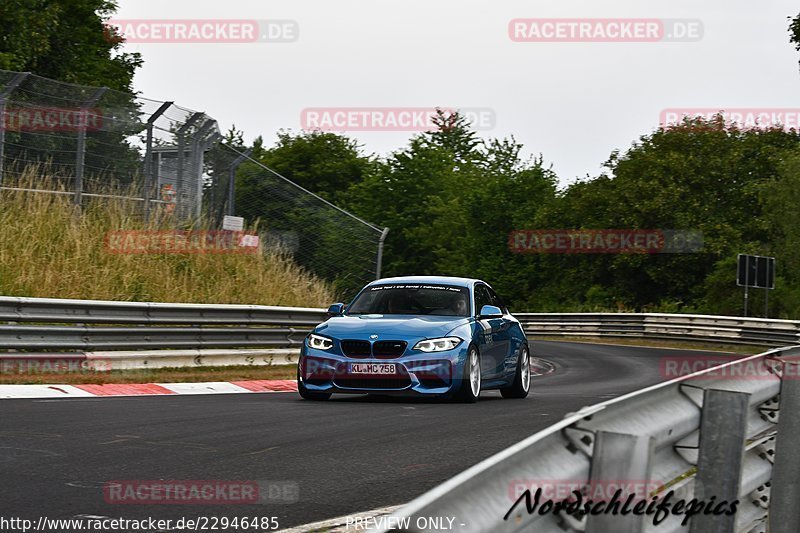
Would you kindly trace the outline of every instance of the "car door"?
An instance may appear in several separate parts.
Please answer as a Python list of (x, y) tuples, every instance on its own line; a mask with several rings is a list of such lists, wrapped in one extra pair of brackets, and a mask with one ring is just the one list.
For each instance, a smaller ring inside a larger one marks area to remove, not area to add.
[(477, 284), (474, 289), (475, 309), (476, 320), (478, 327), (478, 348), (481, 355), (481, 366), (482, 374), (485, 379), (492, 379), (500, 376), (504, 373), (506, 355), (508, 351), (509, 339), (508, 328), (505, 324), (505, 318), (496, 318), (482, 319), (479, 315), (481, 308), (485, 305), (496, 305), (489, 287), (484, 284)]
[(492, 288), (488, 287), (489, 292), (493, 303), (491, 304), (499, 308), (503, 311), (503, 316), (499, 331), (495, 332), (495, 341), (498, 345), (498, 354), (503, 360), (501, 372), (508, 372), (516, 369), (516, 361), (514, 348), (512, 327), (516, 323), (505, 305)]

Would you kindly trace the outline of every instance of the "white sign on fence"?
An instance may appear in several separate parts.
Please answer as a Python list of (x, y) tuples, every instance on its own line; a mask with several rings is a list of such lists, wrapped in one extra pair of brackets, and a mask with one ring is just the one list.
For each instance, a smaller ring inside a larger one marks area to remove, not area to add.
[(225, 215), (223, 221), (222, 229), (232, 231), (242, 231), (244, 227), (244, 218), (240, 217)]

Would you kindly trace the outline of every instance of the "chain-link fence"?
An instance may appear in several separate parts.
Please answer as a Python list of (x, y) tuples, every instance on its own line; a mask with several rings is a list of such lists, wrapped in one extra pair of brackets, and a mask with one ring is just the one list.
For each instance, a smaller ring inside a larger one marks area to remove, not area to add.
[(156, 101), (105, 88), (66, 84), (31, 74), (0, 70), (0, 190), (26, 194), (70, 194), (79, 207), (90, 198), (120, 197), (130, 201), (146, 222), (155, 218), (184, 227), (200, 224), (219, 229), (224, 215), (243, 216), (247, 224), (256, 226), (264, 251), (290, 255), (300, 266), (333, 283), (344, 297), (380, 273), (380, 250), (385, 232), (291, 182), (240, 151), (221, 143), (222, 136), (214, 118), (169, 102)]
[(141, 213), (148, 219), (154, 209), (161, 209), (182, 222), (199, 217), (202, 211), (203, 153), (222, 138), (216, 121), (204, 114), (183, 108), (171, 102), (160, 102), (109, 89), (63, 83), (27, 73), (0, 71), (0, 111), (4, 119), (0, 128), (0, 183), (3, 190), (20, 189), (21, 179), (27, 169), (29, 176), (40, 176), (42, 183), (55, 184), (74, 195), (76, 205), (82, 205), (84, 197), (105, 196), (112, 190), (125, 190), (130, 199), (141, 204)]
[(207, 200), (209, 218), (219, 227), (224, 215), (242, 216), (248, 222), (256, 222), (256, 231), (265, 249), (290, 255), (296, 263), (322, 277), (335, 282), (335, 289), (345, 298), (352, 296), (365, 282), (380, 276), (381, 251), (386, 232), (303, 188), (254, 159), (248, 153), (224, 144), (218, 144), (207, 156), (209, 172), (214, 178), (206, 182), (205, 196)]

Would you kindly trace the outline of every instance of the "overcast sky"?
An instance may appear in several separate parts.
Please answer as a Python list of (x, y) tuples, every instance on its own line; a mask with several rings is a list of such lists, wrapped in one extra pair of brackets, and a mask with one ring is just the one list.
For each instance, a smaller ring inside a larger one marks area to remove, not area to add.
[[(124, 49), (142, 53), (145, 62), (133, 84), (146, 97), (174, 102), (213, 115), (224, 131), (233, 124), (244, 131), (248, 142), (260, 134), (270, 146), (280, 128), (299, 132), (304, 108), (429, 108), (433, 106), (490, 110), (493, 124), (480, 135), (488, 137), (515, 136), (529, 154), (542, 154), (565, 184), (587, 175), (596, 176), (613, 149), (623, 149), (658, 126), (662, 110), (676, 108), (800, 108), (799, 55), (788, 42), (787, 17), (800, 11), (797, 1), (707, 0), (632, 0), (499, 0), (494, 2), (463, 0), (168, 0), (121, 0), (117, 19), (210, 19), (287, 20), (295, 23), (300, 35), (291, 42), (224, 43), (128, 43)], [(702, 23), (702, 38), (679, 42), (516, 42), (509, 37), (509, 22), (514, 19), (546, 19), (692, 19)], [(356, 131), (348, 133), (364, 145), (365, 152), (383, 155), (406, 144), (410, 131)]]

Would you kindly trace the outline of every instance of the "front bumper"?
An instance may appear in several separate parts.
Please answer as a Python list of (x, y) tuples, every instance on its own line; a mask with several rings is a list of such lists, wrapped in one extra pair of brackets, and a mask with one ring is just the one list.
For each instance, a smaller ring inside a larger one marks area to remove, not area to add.
[[(429, 353), (414, 353), (390, 359), (382, 358), (353, 358), (304, 346), (299, 361), (299, 380), (306, 390), (315, 392), (344, 393), (416, 393), (424, 395), (446, 395), (459, 385), (466, 358), (467, 348), (461, 345), (450, 351)], [(394, 364), (396, 372), (392, 374), (360, 374), (351, 372), (351, 364)]]

